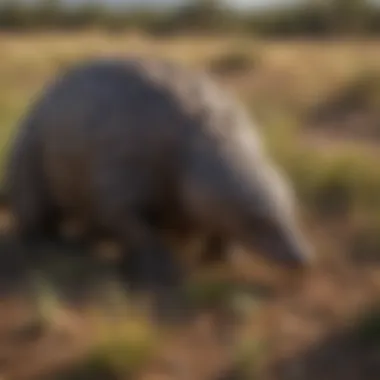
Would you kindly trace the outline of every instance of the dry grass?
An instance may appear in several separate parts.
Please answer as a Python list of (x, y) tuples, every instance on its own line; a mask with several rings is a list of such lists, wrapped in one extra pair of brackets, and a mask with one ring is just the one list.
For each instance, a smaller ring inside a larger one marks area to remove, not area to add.
[[(310, 232), (321, 255), (321, 267), (298, 282), (270, 268), (264, 268), (247, 259), (237, 260), (234, 275), (229, 268), (216, 272), (237, 279), (268, 281), (277, 289), (275, 296), (255, 306), (251, 298), (239, 297), (234, 304), (246, 318), (238, 326), (235, 337), (239, 343), (237, 351), (220, 339), (220, 330), (229, 330), (231, 326), (217, 319), (218, 310), (201, 310), (194, 324), (183, 326), (178, 330), (164, 333), (141, 318), (137, 325), (119, 310), (117, 323), (85, 306), (78, 312), (57, 305), (48, 307), (48, 318), (66, 332), (57, 339), (57, 329), (49, 327), (44, 336), (25, 344), (0, 339), (0, 363), (4, 363), (0, 372), (7, 379), (15, 380), (41, 378), (41, 372), (59, 369), (76, 358), (80, 364), (68, 373), (51, 379), (128, 378), (216, 379), (216, 374), (223, 372), (237, 359), (252, 377), (262, 369), (261, 379), (273, 379), (268, 373), (279, 359), (285, 360), (285, 369), (279, 370), (274, 379), (288, 379), (301, 364), (297, 379), (311, 379), (314, 375), (316, 362), (321, 367), (337, 356), (350, 358), (353, 351), (361, 358), (365, 349), (356, 343), (351, 353), (328, 351), (333, 345), (322, 340), (338, 326), (345, 326), (348, 317), (380, 299), (380, 270), (377, 262), (362, 263), (358, 251), (371, 249), (376, 251), (380, 243), (376, 238), (380, 229), (380, 170), (370, 162), (378, 153), (377, 142), (364, 140), (359, 144), (347, 140), (347, 133), (332, 138), (333, 125), (317, 137), (306, 133), (305, 118), (313, 107), (361, 77), (364, 72), (379, 71), (380, 41), (343, 42), (339, 41), (321, 42), (299, 41), (289, 42), (261, 41), (231, 37), (222, 39), (185, 37), (160, 40), (140, 35), (104, 34), (94, 31), (75, 35), (61, 34), (0, 35), (0, 50), (2, 54), (0, 65), (0, 139), (2, 146), (0, 163), (6, 155), (8, 144), (17, 123), (30, 101), (53, 75), (76, 61), (96, 56), (119, 55), (156, 55), (173, 59), (197, 67), (205, 67), (237, 50), (244, 53), (243, 62), (256, 62), (247, 70), (215, 74), (223, 85), (235, 92), (252, 112), (272, 151), (292, 177), (310, 216)], [(19, 304), (7, 304), (1, 304), (1, 329), (8, 333), (17, 319), (5, 310), (14, 310), (25, 319), (28, 314)], [(225, 290), (212, 290), (210, 285), (203, 285), (195, 292), (201, 299)], [(325, 359), (310, 359), (305, 350), (313, 348), (319, 348), (327, 355)], [(352, 264), (349, 253), (355, 248), (358, 259)], [(359, 374), (354, 380), (371, 380), (369, 376)], [(333, 380), (347, 379), (339, 370)], [(211, 278), (211, 271), (199, 276)]]

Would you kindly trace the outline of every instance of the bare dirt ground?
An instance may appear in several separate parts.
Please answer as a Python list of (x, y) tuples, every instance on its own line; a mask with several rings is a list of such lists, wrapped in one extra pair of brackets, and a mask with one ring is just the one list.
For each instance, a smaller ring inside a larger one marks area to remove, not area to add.
[[(378, 379), (380, 375), (380, 349), (379, 342), (357, 340), (351, 331), (352, 319), (380, 300), (380, 268), (372, 264), (352, 265), (339, 255), (334, 254), (334, 243), (332, 240), (320, 268), (297, 280), (287, 277), (274, 295), (269, 297), (243, 321), (234, 325), (235, 341), (265, 341), (266, 348), (262, 348), (248, 360), (254, 366), (259, 379), (298, 379), (365, 380)], [(81, 310), (66, 308), (60, 310), (49, 325), (42, 330), (35, 305), (19, 297), (14, 296), (0, 301), (0, 378), (10, 380), (89, 378), (113, 379), (114, 374), (98, 373), (89, 377), (63, 377), (62, 371), (85, 358), (91, 348), (96, 332), (96, 326), (84, 306)], [(163, 340), (157, 353), (133, 378), (144, 380), (157, 379), (241, 379), (240, 368), (235, 368), (232, 352), (234, 348), (231, 341), (226, 342), (220, 334), (233, 328), (222, 317), (220, 310), (202, 310), (192, 322), (178, 327)], [(257, 277), (257, 266), (243, 262), (237, 270), (239, 278)], [(345, 237), (335, 234), (337, 244)]]

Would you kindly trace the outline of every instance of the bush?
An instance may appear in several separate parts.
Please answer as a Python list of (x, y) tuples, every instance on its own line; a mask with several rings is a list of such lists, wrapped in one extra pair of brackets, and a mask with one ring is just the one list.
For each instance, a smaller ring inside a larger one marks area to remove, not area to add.
[(379, 122), (380, 116), (380, 71), (365, 71), (360, 73), (348, 83), (332, 93), (327, 99), (314, 107), (309, 114), (311, 125), (315, 128), (334, 128), (333, 132), (334, 134), (340, 129), (342, 134), (347, 135), (352, 135), (356, 137), (376, 138), (380, 138), (380, 126)]
[[(136, 313), (128, 312), (128, 315), (118, 315), (116, 320), (108, 320), (102, 317), (98, 319), (94, 344), (86, 359), (74, 372), (81, 374), (89, 373), (94, 375), (100, 369), (102, 373), (107, 373), (107, 378), (116, 379), (124, 379), (140, 370), (147, 361), (155, 352), (156, 348), (158, 330), (149, 321), (146, 315), (142, 312)], [(77, 377), (81, 379), (87, 377)]]
[(220, 75), (225, 75), (245, 72), (250, 71), (256, 68), (260, 63), (260, 58), (258, 54), (252, 54), (249, 50), (241, 48), (242, 49), (232, 49), (218, 57), (212, 59), (209, 65), (209, 70), (213, 73)]

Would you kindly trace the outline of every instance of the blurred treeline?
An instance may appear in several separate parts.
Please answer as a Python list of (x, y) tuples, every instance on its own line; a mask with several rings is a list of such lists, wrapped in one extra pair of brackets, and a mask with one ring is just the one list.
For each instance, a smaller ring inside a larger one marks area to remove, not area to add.
[(76, 30), (89, 27), (100, 28), (115, 31), (123, 31), (132, 29), (154, 34), (191, 33), (191, 32), (224, 33), (237, 32), (267, 36), (295, 36), (299, 35), (313, 37), (344, 35), (374, 35), (380, 33), (380, 6), (373, 1), (367, 0), (309, 0), (299, 1), (296, 5), (284, 7), (280, 5), (269, 9), (237, 11), (223, 6), (219, 0), (195, 0), (187, 1), (181, 6), (169, 9), (163, 9), (119, 7), (111, 7), (101, 3), (89, 2), (75, 6), (67, 6), (60, 0), (37, 0), (29, 2), (18, 0), (0, 0), (0, 30), (25, 30), (48, 29)]

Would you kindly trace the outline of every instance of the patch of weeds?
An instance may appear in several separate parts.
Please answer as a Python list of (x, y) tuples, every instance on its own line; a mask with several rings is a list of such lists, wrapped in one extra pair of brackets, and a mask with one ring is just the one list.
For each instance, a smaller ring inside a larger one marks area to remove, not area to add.
[(50, 284), (41, 277), (37, 277), (35, 281), (35, 288), (39, 297), (37, 299), (38, 313), (41, 320), (48, 324), (52, 323), (56, 318), (57, 313), (60, 307), (60, 302), (57, 295)]
[(296, 152), (297, 144), (296, 138), (300, 127), (297, 119), (291, 115), (285, 113), (278, 110), (276, 112), (272, 112), (266, 116), (264, 121), (265, 127), (262, 131), (262, 135), (272, 156), (276, 159), (283, 160), (288, 155)]
[(230, 302), (231, 303), (231, 307), (235, 312), (235, 314), (239, 315), (241, 318), (250, 317), (255, 311), (259, 309), (261, 305), (259, 299), (260, 295), (256, 297), (247, 290), (246, 292), (237, 292), (232, 298)]
[(372, 152), (360, 150), (355, 146), (347, 146), (339, 150), (333, 149), (326, 150), (312, 149), (302, 144), (302, 140), (298, 139), (299, 131), (301, 127), (298, 118), (275, 111), (272, 116), (265, 118), (263, 133), (271, 155), (291, 178), (297, 194), (302, 200), (303, 204), (313, 215), (332, 218), (353, 217), (358, 213), (370, 217), (380, 213), (380, 171), (377, 165), (372, 164), (373, 157)]
[(78, 248), (72, 249), (64, 248), (58, 251), (58, 247), (51, 247), (51, 250), (47, 249), (46, 255), (46, 259), (43, 264), (41, 270), (51, 283), (59, 287), (79, 287), (95, 283), (107, 269), (105, 263), (104, 263), (90, 257), (90, 253), (86, 249), (81, 250)]
[(311, 124), (319, 128), (329, 128), (334, 127), (334, 134), (339, 128), (344, 135), (348, 133), (357, 136), (371, 138), (380, 138), (379, 112), (380, 102), (380, 71), (365, 71), (359, 73), (351, 82), (340, 88), (328, 97), (326, 101), (316, 105), (309, 113), (309, 117)]
[(246, 379), (254, 379), (258, 377), (263, 357), (268, 347), (264, 342), (258, 339), (254, 340), (250, 337), (246, 337), (248, 338), (242, 340), (238, 346), (235, 352), (235, 359), (234, 361), (236, 368), (239, 368), (240, 375), (239, 378)]
[(233, 285), (226, 281), (215, 281), (211, 282), (207, 281), (200, 281), (198, 282), (189, 284), (187, 288), (187, 297), (191, 305), (195, 308), (206, 308), (220, 305), (230, 299), (235, 289)]
[(50, 380), (105, 380), (117, 380), (121, 379), (112, 371), (112, 369), (102, 364), (90, 362), (83, 363), (67, 370), (63, 371), (59, 374), (49, 379)]
[(380, 171), (376, 166), (371, 164), (369, 158), (364, 155), (347, 150), (343, 152), (332, 152), (332, 153), (308, 150), (294, 144), (293, 150), (283, 150), (280, 161), (293, 181), (299, 194), (311, 210), (318, 215), (333, 217), (354, 214), (358, 209), (370, 215), (380, 211), (380, 204), (378, 195), (380, 191)]
[(348, 111), (351, 109), (366, 109), (378, 106), (380, 91), (380, 72), (376, 71), (365, 71), (360, 73), (344, 86), (340, 88), (331, 95), (329, 99), (319, 106), (320, 114), (323, 109), (325, 117), (326, 116), (336, 113)]
[(352, 327), (352, 334), (353, 338), (361, 343), (366, 344), (375, 345), (380, 347), (380, 305), (377, 306), (368, 311), (361, 315), (354, 323)]
[(331, 163), (326, 163), (324, 169), (315, 174), (313, 201), (312, 201), (315, 208), (320, 213), (324, 215), (334, 216), (337, 215), (346, 215), (349, 213), (354, 201), (354, 194), (352, 174), (349, 164), (343, 161), (338, 161)]
[(115, 315), (110, 319), (106, 317), (103, 313), (95, 315), (95, 337), (92, 345), (85, 358), (53, 378), (52, 380), (95, 380), (99, 379), (119, 380), (129, 378), (138, 373), (157, 350), (158, 348), (158, 330), (149, 322), (147, 317), (140, 311), (136, 309), (129, 310), (128, 314), (122, 314)]
[(380, 104), (378, 103), (380, 94), (380, 71), (363, 71), (358, 74), (356, 78), (344, 88), (341, 91), (341, 96), (337, 96), (339, 104), (343, 106), (359, 107), (366, 108), (371, 108), (379, 106)]
[(96, 328), (97, 333), (96, 342), (88, 359), (95, 366), (111, 369), (111, 371), (119, 376), (123, 376), (134, 373), (140, 369), (157, 349), (158, 335), (158, 330), (140, 313), (134, 314), (130, 313), (127, 317), (109, 321), (100, 321)]
[(260, 65), (261, 61), (260, 56), (258, 52), (252, 52), (250, 47), (242, 46), (232, 48), (228, 49), (225, 53), (219, 56), (212, 59), (207, 68), (213, 73), (219, 75), (226, 75), (246, 73), (248, 71), (254, 70)]
[(32, 317), (20, 325), (9, 331), (9, 334), (14, 342), (25, 343), (41, 338), (47, 331), (51, 329), (58, 320), (61, 309), (61, 306), (59, 301), (51, 286), (40, 278), (36, 276), (35, 277), (34, 283), (30, 283), (29, 286), (32, 290), (32, 294), (27, 295), (26, 301), (31, 302), (34, 311)]
[(233, 324), (238, 323), (243, 323), (246, 319), (251, 317), (256, 311), (260, 309), (262, 301), (268, 297), (268, 289), (264, 286), (247, 284), (237, 281), (233, 283), (226, 281), (205, 281), (203, 282), (193, 283), (187, 287), (187, 301), (190, 308), (194, 311), (211, 311)]

